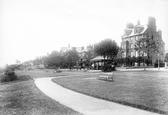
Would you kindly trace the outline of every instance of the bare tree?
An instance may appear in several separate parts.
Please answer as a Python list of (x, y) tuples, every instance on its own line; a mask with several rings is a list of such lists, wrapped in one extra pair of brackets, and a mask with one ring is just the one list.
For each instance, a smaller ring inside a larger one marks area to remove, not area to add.
[(150, 55), (156, 51), (158, 51), (157, 43), (151, 38), (150, 39), (147, 35), (147, 38), (140, 38), (140, 39), (136, 41), (135, 48), (134, 49), (139, 52), (137, 53), (143, 57), (143, 61), (144, 69), (145, 71), (145, 57), (147, 57), (147, 59), (150, 59)]

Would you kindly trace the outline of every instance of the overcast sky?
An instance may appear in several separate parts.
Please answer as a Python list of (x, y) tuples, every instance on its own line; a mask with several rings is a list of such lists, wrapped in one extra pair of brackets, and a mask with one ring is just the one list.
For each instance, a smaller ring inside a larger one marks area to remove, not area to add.
[(71, 46), (82, 46), (86, 47), (87, 45), (95, 43), (107, 38), (113, 39), (120, 45), (121, 40), (121, 36), (123, 35), (125, 26), (127, 22), (133, 22), (135, 25), (139, 18), (141, 24), (147, 24), (147, 20), (148, 16), (154, 16), (156, 19), (157, 29), (162, 29), (163, 39), (166, 44), (166, 49), (168, 49), (167, 45), (168, 41), (168, 1), (164, 0), (1, 0), (0, 3), (0, 44), (0, 66), (4, 66), (6, 63), (10, 64), (15, 62), (16, 58), (22, 62), (27, 60), (34, 59), (38, 56), (46, 55), (48, 51), (48, 54), (55, 50), (59, 51), (61, 47), (69, 46), (68, 45), (69, 42)]

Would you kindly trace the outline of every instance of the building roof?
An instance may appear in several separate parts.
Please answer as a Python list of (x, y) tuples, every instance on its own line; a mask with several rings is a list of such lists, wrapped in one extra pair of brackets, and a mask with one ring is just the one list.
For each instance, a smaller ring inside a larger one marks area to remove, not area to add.
[[(105, 59), (102, 57), (102, 56), (98, 56), (94, 58), (89, 61), (100, 61)], [(108, 58), (104, 58), (106, 59)]]
[(130, 29), (131, 28), (126, 28), (125, 31), (124, 35), (121, 37), (123, 38), (137, 35), (142, 34), (146, 31), (148, 27), (146, 26), (148, 25), (136, 25), (134, 28)]

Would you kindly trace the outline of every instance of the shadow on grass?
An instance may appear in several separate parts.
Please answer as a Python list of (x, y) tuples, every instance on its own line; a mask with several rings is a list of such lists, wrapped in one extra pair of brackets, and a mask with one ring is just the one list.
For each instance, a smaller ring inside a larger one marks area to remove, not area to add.
[(18, 78), (12, 81), (2, 82), (0, 82), (1, 86), (3, 84), (7, 84), (12, 83), (25, 81), (29, 80), (33, 80), (33, 78), (32, 78), (28, 75), (21, 75), (16, 77)]

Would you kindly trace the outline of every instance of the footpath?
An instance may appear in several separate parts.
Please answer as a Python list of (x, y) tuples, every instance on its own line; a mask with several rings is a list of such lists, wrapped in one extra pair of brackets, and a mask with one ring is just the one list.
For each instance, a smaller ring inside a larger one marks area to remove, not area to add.
[(81, 113), (85, 115), (158, 115), (160, 114), (150, 112), (127, 106), (111, 102), (99, 99), (82, 94), (78, 93), (68, 89), (62, 87), (62, 86), (55, 84), (57, 83), (52, 82), (52, 78), (51, 77), (49, 78), (39, 78), (35, 79), (35, 83), (38, 88), (45, 94), (56, 101), (68, 107), (72, 108), (72, 109)]

